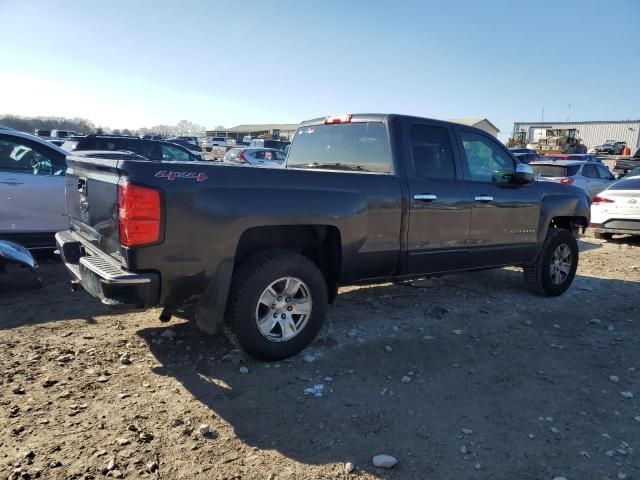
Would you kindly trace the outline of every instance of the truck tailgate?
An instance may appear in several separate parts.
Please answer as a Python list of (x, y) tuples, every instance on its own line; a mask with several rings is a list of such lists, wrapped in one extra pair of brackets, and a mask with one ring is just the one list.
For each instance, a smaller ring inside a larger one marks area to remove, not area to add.
[(88, 243), (121, 262), (118, 216), (118, 183), (121, 173), (118, 167), (119, 159), (111, 151), (108, 159), (103, 155), (87, 153), (75, 154), (67, 156), (68, 169), (66, 173), (65, 188), (67, 207), (72, 231), (76, 232)]

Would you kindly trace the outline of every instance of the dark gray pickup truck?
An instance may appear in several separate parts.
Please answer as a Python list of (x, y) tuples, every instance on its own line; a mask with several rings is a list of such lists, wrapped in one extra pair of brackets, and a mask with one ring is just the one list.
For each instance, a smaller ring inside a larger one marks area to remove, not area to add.
[(222, 327), (236, 343), (256, 358), (274, 360), (290, 356), (307, 347), (322, 326), (328, 304), (335, 299), (339, 285), (407, 280), (446, 273), (515, 265), (523, 267), (526, 286), (540, 295), (562, 295), (575, 276), (579, 256), (575, 233), (588, 226), (590, 202), (585, 192), (569, 185), (534, 181), (530, 167), (519, 164), (509, 151), (493, 137), (480, 129), (451, 123), (400, 115), (364, 114), (321, 118), (302, 123), (297, 130), (284, 169), (268, 169), (197, 162), (153, 162), (130, 153), (92, 152), (67, 156), (66, 191), (71, 230), (57, 233), (58, 249), (76, 284), (109, 306), (134, 309), (164, 306), (161, 319), (180, 314), (192, 315), (201, 329), (212, 334)]

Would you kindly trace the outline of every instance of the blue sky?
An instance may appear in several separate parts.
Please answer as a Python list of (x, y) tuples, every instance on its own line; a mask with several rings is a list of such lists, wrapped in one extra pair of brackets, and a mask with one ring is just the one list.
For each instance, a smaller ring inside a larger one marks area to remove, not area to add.
[(2, 61), (0, 65), (0, 114), (81, 116), (110, 128), (133, 128), (188, 119), (210, 128), (220, 124), (229, 127), (240, 123), (293, 122), (328, 114), (364, 112), (397, 112), (437, 118), (487, 117), (500, 128), (503, 137), (511, 132), (514, 120), (540, 120), (543, 105), (546, 120), (588, 120), (640, 118), (640, 0), (543, 0), (520, 2), (503, 0), (381, 1), (180, 1), (0, 0), (0, 17), (3, 21)]

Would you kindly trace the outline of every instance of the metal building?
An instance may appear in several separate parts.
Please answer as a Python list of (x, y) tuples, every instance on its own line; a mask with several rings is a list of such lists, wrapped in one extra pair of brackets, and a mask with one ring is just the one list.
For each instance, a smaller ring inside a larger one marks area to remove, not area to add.
[(588, 148), (592, 148), (603, 143), (608, 140), (625, 141), (633, 154), (640, 146), (640, 120), (628, 120), (624, 121), (596, 121), (574, 122), (514, 122), (514, 132), (523, 131), (527, 132), (527, 138), (529, 142), (535, 142), (546, 134), (546, 129), (577, 129), (577, 135)]

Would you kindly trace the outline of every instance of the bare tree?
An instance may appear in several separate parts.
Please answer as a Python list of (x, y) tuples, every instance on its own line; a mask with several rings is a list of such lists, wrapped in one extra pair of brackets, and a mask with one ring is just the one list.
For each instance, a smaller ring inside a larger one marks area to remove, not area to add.
[(175, 128), (178, 135), (200, 136), (204, 135), (205, 127), (186, 120), (181, 120), (176, 126)]

